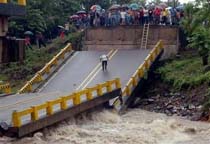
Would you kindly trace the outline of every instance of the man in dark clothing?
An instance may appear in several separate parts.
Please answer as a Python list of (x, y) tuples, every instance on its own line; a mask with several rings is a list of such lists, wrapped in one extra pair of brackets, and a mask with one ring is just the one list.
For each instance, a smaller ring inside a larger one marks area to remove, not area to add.
[(41, 32), (39, 32), (36, 36), (37, 42), (40, 49), (42, 46), (42, 44), (45, 48), (46, 46), (46, 45), (44, 41), (44, 38)]

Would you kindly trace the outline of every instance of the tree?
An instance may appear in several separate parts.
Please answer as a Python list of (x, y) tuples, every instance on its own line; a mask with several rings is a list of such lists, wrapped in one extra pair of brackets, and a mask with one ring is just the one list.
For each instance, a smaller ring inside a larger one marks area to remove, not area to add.
[(195, 4), (190, 3), (185, 6), (185, 18), (182, 20), (181, 25), (185, 31), (186, 35), (187, 34), (189, 42), (189, 47), (195, 48), (197, 49), (199, 54), (202, 58), (203, 65), (208, 65), (208, 61), (210, 46), (210, 4), (205, 0), (197, 0)]
[(193, 33), (191, 37), (189, 39), (190, 44), (189, 45), (190, 47), (197, 48), (200, 56), (202, 57), (202, 61), (204, 66), (207, 65), (208, 65), (208, 61), (210, 46), (210, 31), (201, 26), (202, 27), (197, 28)]

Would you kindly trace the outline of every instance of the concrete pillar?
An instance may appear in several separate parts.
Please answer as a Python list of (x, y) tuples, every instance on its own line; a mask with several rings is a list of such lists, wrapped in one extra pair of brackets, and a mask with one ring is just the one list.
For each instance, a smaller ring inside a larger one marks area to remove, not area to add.
[(3, 23), (3, 17), (0, 17), (0, 36), (4, 36), (3, 31), (4, 28)]
[(0, 3), (7, 3), (7, 0), (0, 0)]
[(8, 31), (8, 19), (9, 18), (5, 17), (3, 19), (3, 28), (4, 26), (3, 31), (5, 34), (5, 36)]
[(26, 6), (26, 0), (18, 0), (18, 4), (24, 6)]
[(8, 18), (6, 17), (2, 17), (4, 16), (0, 17), (0, 36), (6, 36), (6, 34), (8, 31)]
[(3, 41), (0, 37), (0, 63), (2, 63), (3, 57)]

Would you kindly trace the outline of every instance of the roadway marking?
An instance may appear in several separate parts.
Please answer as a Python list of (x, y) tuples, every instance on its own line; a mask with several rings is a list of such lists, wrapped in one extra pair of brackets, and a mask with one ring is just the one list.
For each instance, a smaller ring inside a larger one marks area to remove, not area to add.
[[(11, 107), (9, 108), (11, 108), (17, 105), (22, 104), (23, 104), (34, 101), (35, 100), (46, 96), (52, 94), (56, 92), (50, 92), (52, 93), (48, 93), (40, 96), (36, 96), (35, 98), (32, 98), (21, 101), (19, 101), (13, 104), (2, 106), (0, 106), (0, 110), (7, 108)], [(64, 69), (65, 65), (71, 61), (72, 61), (74, 57), (77, 57), (75, 56), (79, 54), (77, 52), (75, 55), (71, 57), (71, 59), (62, 66), (53, 76), (52, 78), (51, 76), (51, 80), (50, 78), (47, 83), (43, 86), (44, 87), (40, 89), (39, 92), (45, 88), (50, 81), (52, 81), (53, 77), (54, 79), (56, 75), (63, 69)], [(100, 64), (100, 62), (95, 68), (88, 76), (85, 80), (84, 83), (88, 80), (91, 75), (95, 73), (95, 71), (99, 68)], [(112, 50), (107, 54), (109, 55), (113, 53), (113, 50)], [(16, 97), (16, 95), (13, 96)]]
[[(75, 54), (64, 64), (63, 65), (52, 77), (48, 80), (42, 88), (38, 90), (38, 93), (44, 89), (49, 83), (50, 82), (56, 77), (54, 76), (58, 76), (57, 75), (60, 71), (64, 69), (64, 68), (67, 64), (68, 63), (72, 61), (78, 54), (77, 52), (76, 54)], [(21, 101), (20, 101), (16, 103), (0, 107), (0, 110), (6, 108), (11, 107), (9, 106), (14, 106), (19, 104), (23, 104), (24, 103), (33, 101), (37, 99), (48, 95), (52, 93), (54, 93), (56, 92), (51, 92), (51, 93), (43, 94), (45, 95), (38, 96), (34, 98), (28, 99)], [(16, 97), (16, 95), (12, 96), (15, 97)]]
[[(83, 85), (85, 86), (81, 89), (83, 89), (92, 81), (102, 68), (100, 67), (101, 63), (99, 63), (83, 82), (84, 83), (80, 85), (77, 89), (80, 87), (82, 87)], [(0, 110), (2, 110), (6, 108), (11, 108), (17, 106), (15, 105), (23, 104), (34, 101), (35, 100), (46, 96), (54, 93), (56, 92), (52, 92), (50, 93), (44, 94), (40, 96), (36, 96), (35, 98), (32, 98), (21, 101), (19, 101), (13, 104), (2, 106), (1, 105)], [(77, 53), (73, 56), (72, 56), (70, 60), (61, 67), (54, 75), (45, 85), (46, 86), (58, 73), (59, 72), (63, 69), (68, 62), (72, 61), (73, 58), (77, 56), (76, 55), (79, 53)], [(114, 51), (114, 53), (112, 49), (108, 54), (110, 60), (112, 59), (114, 55), (119, 51), (117, 50)], [(90, 77), (92, 78), (88, 81), (87, 81), (89, 78)], [(86, 80), (87, 82), (85, 85)], [(16, 96), (15, 94), (14, 97)], [(37, 92), (36, 94), (38, 94)]]
[(59, 67), (59, 70), (55, 73), (54, 74), (43, 86), (43, 87), (42, 87), (38, 90), (39, 94), (42, 90), (45, 90), (43, 89), (47, 87), (46, 86), (57, 76), (59, 72), (63, 70), (65, 66), (75, 58), (78, 54), (78, 52), (72, 56), (65, 64), (64, 63), (60, 69)]
[[(99, 62), (96, 66), (91, 72), (90, 74), (89, 72), (89, 74), (83, 81), (76, 89), (77, 92), (88, 80), (88, 78), (89, 80), (96, 71), (97, 73), (97, 71), (100, 67), (101, 66), (101, 62)], [(110, 56), (113, 52), (113, 51), (112, 49), (108, 54), (108, 55), (110, 58), (109, 54)]]
[[(87, 83), (86, 83), (82, 89), (85, 89), (96, 76), (102, 69), (102, 67), (100, 67), (96, 72)], [(115, 50), (110, 57), (109, 60), (111, 60), (118, 51), (119, 50)]]

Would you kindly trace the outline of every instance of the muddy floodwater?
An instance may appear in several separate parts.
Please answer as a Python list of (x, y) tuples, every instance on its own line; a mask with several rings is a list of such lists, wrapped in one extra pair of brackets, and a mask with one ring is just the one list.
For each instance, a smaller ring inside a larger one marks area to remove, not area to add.
[(45, 129), (42, 131), (37, 133), (32, 137), (26, 137), (18, 140), (4, 137), (0, 139), (0, 143), (3, 144), (9, 143), (12, 144), (74, 144), (210, 144), (210, 124), (206, 123), (198, 122), (193, 122), (174, 117), (168, 117), (163, 114), (158, 114), (137, 109), (133, 109), (128, 111), (122, 116), (110, 111), (101, 111), (93, 112), (88, 114), (84, 114), (78, 117), (73, 119), (73, 118), (59, 124), (50, 128)]

